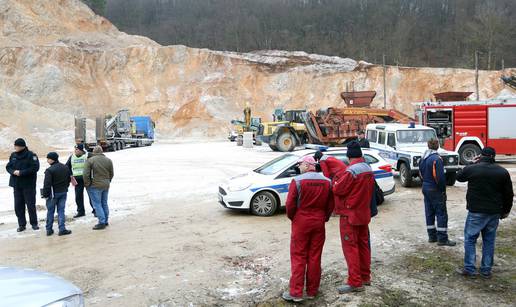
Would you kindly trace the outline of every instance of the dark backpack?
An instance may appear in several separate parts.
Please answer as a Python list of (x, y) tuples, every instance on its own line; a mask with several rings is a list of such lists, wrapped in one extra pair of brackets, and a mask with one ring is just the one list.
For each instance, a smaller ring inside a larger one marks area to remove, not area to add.
[(374, 181), (374, 187), (373, 196), (371, 200), (370, 210), (371, 212), (371, 217), (373, 217), (377, 215), (379, 210), (376, 208), (384, 202), (384, 197), (383, 192), (377, 183), (375, 179)]

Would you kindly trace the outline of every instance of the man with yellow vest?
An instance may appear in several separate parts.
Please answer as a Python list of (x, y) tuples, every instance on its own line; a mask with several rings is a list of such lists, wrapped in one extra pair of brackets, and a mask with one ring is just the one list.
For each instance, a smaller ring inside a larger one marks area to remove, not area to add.
[[(66, 164), (70, 170), (77, 184), (75, 186), (75, 199), (77, 207), (77, 213), (74, 218), (85, 216), (84, 199), (84, 185), (83, 174), (84, 166), (88, 157), (88, 155), (84, 148), (84, 144), (77, 144), (75, 147), (74, 154), (71, 155)], [(95, 210), (93, 209), (92, 213), (95, 215)], [(90, 205), (91, 207), (91, 200)]]

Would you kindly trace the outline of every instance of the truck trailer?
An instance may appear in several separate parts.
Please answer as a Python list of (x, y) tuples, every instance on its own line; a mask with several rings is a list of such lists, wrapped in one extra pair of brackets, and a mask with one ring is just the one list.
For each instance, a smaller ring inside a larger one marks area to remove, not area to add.
[(155, 124), (149, 116), (135, 116), (131, 117), (127, 108), (119, 111), (113, 116), (101, 116), (96, 118), (95, 133), (95, 139), (89, 139), (87, 133), (87, 122), (86, 118), (75, 118), (75, 140), (77, 144), (83, 143), (86, 150), (91, 151), (96, 145), (100, 145), (104, 151), (115, 151), (124, 149), (128, 147), (134, 147), (149, 146), (153, 144), (155, 136), (154, 132)]

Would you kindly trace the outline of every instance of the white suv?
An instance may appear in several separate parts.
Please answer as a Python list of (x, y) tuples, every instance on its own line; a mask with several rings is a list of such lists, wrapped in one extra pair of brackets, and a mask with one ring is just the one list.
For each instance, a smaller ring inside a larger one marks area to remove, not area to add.
[[(419, 162), (424, 153), (428, 149), (427, 141), (433, 138), (438, 139), (434, 129), (423, 125), (388, 123), (380, 124), (368, 124), (366, 130), (366, 136), (370, 143), (370, 147), (378, 150), (381, 157), (391, 164), (393, 169), (399, 171), (401, 184), (405, 187), (411, 186), (413, 182), (413, 178), (419, 176)], [(446, 179), (446, 184), (450, 186), (455, 184), (456, 178), (456, 173), (459, 169), (459, 157), (457, 153), (445, 150), (440, 148), (438, 152), (442, 158), (444, 163)]]

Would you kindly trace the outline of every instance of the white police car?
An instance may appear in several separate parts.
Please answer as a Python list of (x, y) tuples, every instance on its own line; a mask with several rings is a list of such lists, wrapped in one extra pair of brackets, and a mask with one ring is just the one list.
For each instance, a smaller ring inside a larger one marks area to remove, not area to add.
[[(392, 168), (399, 171), (402, 186), (408, 187), (412, 185), (414, 177), (419, 176), (419, 162), (424, 153), (428, 148), (427, 142), (431, 139), (437, 139), (436, 131), (433, 128), (421, 125), (409, 124), (385, 123), (387, 124), (368, 124), (366, 128), (366, 136), (370, 143), (370, 147), (379, 151), (379, 155), (392, 165)], [(456, 173), (459, 169), (459, 157), (457, 153), (445, 150), (440, 148), (438, 152), (443, 159), (447, 185), (455, 185)]]
[[(274, 214), (278, 208), (285, 206), (288, 189), (293, 177), (297, 175), (296, 168), (298, 161), (301, 157), (314, 154), (317, 150), (302, 150), (282, 155), (248, 173), (231, 178), (224, 184), (220, 185), (218, 196), (220, 204), (226, 208), (249, 211), (255, 215), (264, 216), (269, 216)], [(364, 158), (368, 164), (370, 164), (374, 172), (375, 177), (385, 196), (394, 192), (395, 186), (392, 171), (390, 164), (380, 157), (377, 151), (368, 149), (363, 149)], [(328, 148), (323, 154), (333, 156), (347, 163), (346, 148)]]

